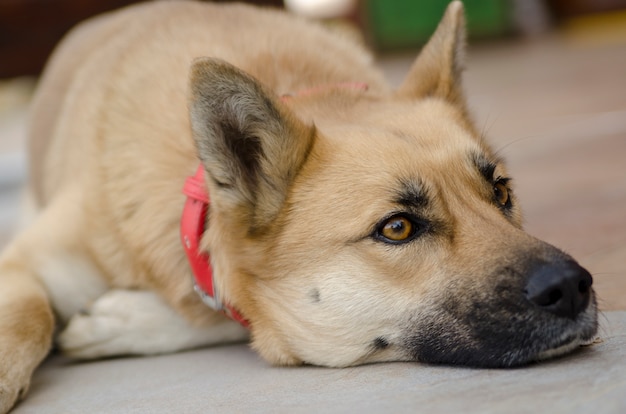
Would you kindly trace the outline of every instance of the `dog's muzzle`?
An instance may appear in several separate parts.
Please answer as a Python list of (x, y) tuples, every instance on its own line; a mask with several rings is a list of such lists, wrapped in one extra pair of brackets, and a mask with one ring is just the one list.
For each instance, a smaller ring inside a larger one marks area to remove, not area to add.
[(566, 353), (593, 340), (597, 331), (597, 306), (590, 273), (564, 254), (552, 260), (535, 260), (517, 269), (509, 267), (499, 270), (479, 284), (469, 278), (463, 278), (464, 283), (451, 283), (425, 313), (416, 316), (406, 329), (409, 333), (405, 338), (405, 346), (415, 359), (425, 362), (484, 367), (510, 367)]

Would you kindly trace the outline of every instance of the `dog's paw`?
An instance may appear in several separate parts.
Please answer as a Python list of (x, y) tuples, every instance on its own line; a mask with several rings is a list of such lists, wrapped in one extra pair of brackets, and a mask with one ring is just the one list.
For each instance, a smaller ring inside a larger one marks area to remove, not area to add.
[(33, 355), (27, 351), (28, 347), (11, 340), (15, 338), (1, 337), (2, 333), (0, 331), (0, 414), (4, 414), (8, 412), (21, 400), (26, 396), (30, 386), (34, 362), (29, 358)]
[(10, 378), (6, 378), (0, 377), (0, 414), (8, 413), (11, 408), (20, 400), (25, 396), (28, 390), (30, 383), (29, 379), (19, 379), (14, 377)]
[(72, 357), (85, 359), (134, 354), (138, 355), (167, 353), (225, 341), (242, 340), (245, 336), (245, 330), (230, 322), (207, 328), (197, 328), (192, 326), (159, 298), (156, 294), (146, 291), (111, 290), (94, 302), (88, 311), (74, 315), (65, 329), (58, 337), (58, 343), (63, 352)]

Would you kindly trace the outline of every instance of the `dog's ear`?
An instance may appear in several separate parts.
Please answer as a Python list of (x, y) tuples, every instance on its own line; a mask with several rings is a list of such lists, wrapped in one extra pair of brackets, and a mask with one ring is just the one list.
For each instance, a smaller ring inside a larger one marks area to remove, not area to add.
[(210, 185), (212, 201), (222, 203), (221, 207), (230, 211), (240, 220), (247, 222), (247, 231), (253, 233), (268, 225), (276, 216), (284, 203), (290, 184), (305, 161), (314, 140), (314, 127), (305, 125), (297, 118), (254, 78), (230, 64), (215, 58), (200, 58), (192, 64), (190, 80), (190, 114), (192, 130), (200, 160), (212, 181)]
[(461, 84), (461, 73), (463, 68), (465, 47), (465, 22), (463, 4), (459, 1), (453, 1), (448, 6), (444, 15), (435, 32), (417, 57), (403, 83), (397, 91), (398, 97), (421, 98), (431, 96), (439, 97), (459, 105), (464, 106)]

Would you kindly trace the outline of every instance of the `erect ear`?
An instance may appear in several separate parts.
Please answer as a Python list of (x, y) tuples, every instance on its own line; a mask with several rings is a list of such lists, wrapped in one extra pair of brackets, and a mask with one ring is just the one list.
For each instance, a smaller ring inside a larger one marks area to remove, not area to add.
[(406, 78), (396, 93), (401, 97), (418, 98), (433, 96), (442, 98), (459, 105), (464, 106), (461, 84), (461, 74), (463, 66), (465, 47), (465, 23), (463, 5), (460, 1), (453, 1), (448, 6), (444, 15), (435, 32), (420, 53), (410, 70)]
[(212, 181), (209, 185), (213, 202), (220, 203), (248, 225), (248, 232), (253, 233), (268, 225), (276, 216), (284, 203), (290, 184), (304, 163), (312, 146), (315, 134), (314, 127), (305, 125), (279, 102), (275, 100), (273, 94), (252, 77), (228, 63), (215, 58), (200, 58), (192, 64), (190, 80), (190, 120), (199, 158)]

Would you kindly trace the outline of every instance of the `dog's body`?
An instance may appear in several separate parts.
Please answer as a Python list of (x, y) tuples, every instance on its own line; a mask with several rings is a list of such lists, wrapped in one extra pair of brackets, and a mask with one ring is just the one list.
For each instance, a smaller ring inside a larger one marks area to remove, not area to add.
[(378, 361), (415, 360), (487, 366), (510, 366), (565, 352), (592, 338), (596, 329), (596, 310), (590, 275), (562, 252), (521, 232), (520, 214), (502, 164), (476, 133), (467, 115), (459, 85), (463, 31), (462, 5), (454, 2), (400, 89), (392, 92), (363, 49), (321, 28), (279, 13), (247, 7), (175, 2), (141, 5), (95, 19), (73, 31), (54, 55), (35, 98), (31, 133), (32, 191), (39, 212), (32, 225), (20, 233), (0, 258), (0, 413), (8, 410), (27, 387), (33, 370), (50, 350), (55, 322), (61, 327), (60, 348), (80, 358), (167, 352), (247, 338), (247, 330), (206, 307), (193, 288), (191, 272), (179, 239), (179, 224), (185, 199), (180, 189), (201, 163), (212, 202), (202, 248), (209, 252), (219, 291), (250, 323), (253, 345), (270, 363), (342, 366)]

